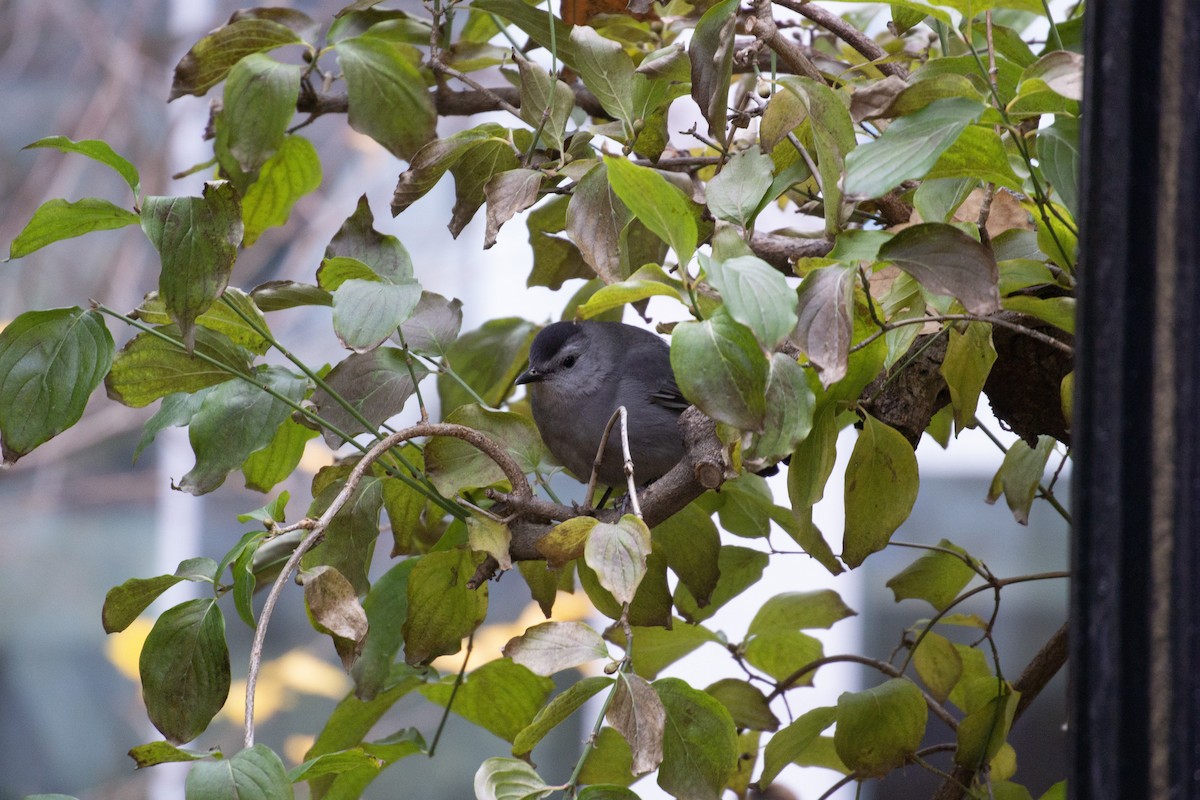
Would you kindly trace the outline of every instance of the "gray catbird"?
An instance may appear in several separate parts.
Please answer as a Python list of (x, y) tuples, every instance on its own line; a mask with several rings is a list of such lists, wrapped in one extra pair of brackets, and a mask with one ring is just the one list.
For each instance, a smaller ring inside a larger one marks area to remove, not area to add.
[[(537, 334), (530, 348), (530, 367), (517, 378), (516, 384), (528, 384), (534, 420), (547, 447), (579, 480), (588, 481), (606, 423), (621, 404), (627, 408), (630, 451), (638, 484), (658, 479), (675, 465), (683, 456), (683, 445), (677, 419), (688, 404), (677, 387), (670, 364), (668, 344), (651, 332), (621, 323), (586, 321), (553, 323)], [(619, 420), (609, 438), (598, 476), (600, 482), (612, 486), (625, 485)]]

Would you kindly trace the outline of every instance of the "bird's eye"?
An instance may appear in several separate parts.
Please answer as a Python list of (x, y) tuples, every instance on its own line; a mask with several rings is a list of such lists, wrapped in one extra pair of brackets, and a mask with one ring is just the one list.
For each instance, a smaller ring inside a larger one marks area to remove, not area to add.
[(575, 355), (569, 355), (563, 360), (562, 365), (565, 368), (569, 368), (573, 367), (576, 362), (577, 358)]

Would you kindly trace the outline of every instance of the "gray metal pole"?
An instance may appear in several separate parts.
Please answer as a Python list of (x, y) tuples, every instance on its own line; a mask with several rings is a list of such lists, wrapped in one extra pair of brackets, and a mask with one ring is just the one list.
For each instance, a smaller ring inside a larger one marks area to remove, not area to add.
[(1200, 602), (1200, 285), (1200, 226), (1195, 216), (1200, 201), (1200, 9), (1193, 0), (1106, 0), (1088, 4), (1085, 110), (1082, 147), (1084, 205), (1082, 227), (1074, 434), (1076, 462), (1073, 484), (1075, 517), (1071, 635), (1072, 759), (1070, 796), (1091, 800), (1200, 798), (1200, 635), (1196, 620)]

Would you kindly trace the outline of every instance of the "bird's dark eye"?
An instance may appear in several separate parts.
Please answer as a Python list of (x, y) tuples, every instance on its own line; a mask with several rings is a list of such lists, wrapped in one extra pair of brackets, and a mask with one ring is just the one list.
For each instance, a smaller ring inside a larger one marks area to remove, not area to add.
[(577, 358), (575, 355), (569, 355), (563, 360), (562, 365), (565, 368), (569, 368), (573, 367), (576, 362)]

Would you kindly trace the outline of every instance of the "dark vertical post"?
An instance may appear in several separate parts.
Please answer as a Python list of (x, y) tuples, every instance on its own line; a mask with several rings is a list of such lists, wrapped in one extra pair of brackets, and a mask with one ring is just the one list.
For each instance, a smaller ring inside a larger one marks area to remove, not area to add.
[(1092, 800), (1200, 800), (1200, 632), (1196, 626), (1200, 602), (1200, 275), (1200, 7), (1192, 0), (1103, 0), (1088, 4), (1085, 110), (1083, 130), (1083, 201), (1074, 429), (1075, 454), (1071, 672), (1072, 798)]

